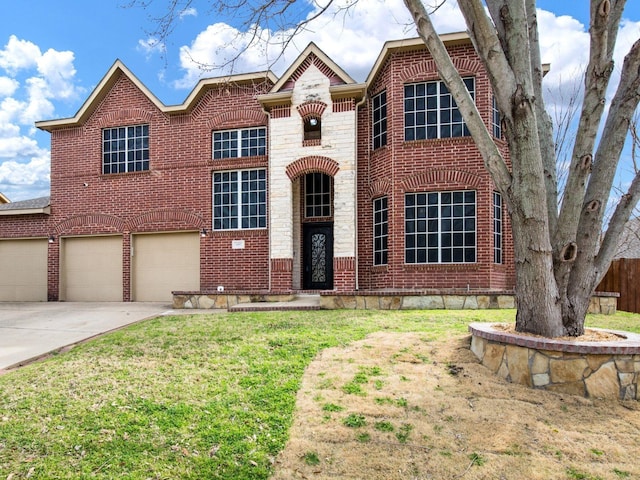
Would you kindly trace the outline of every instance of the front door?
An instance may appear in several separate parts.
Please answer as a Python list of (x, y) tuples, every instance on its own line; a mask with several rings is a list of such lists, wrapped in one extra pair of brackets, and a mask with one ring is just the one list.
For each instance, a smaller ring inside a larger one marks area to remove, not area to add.
[(321, 223), (323, 224), (304, 224), (303, 229), (303, 288), (309, 290), (324, 290), (333, 288), (333, 224)]

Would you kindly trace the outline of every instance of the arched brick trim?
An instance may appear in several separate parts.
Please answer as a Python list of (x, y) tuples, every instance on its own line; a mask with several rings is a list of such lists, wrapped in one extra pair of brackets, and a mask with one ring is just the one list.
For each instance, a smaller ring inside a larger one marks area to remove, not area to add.
[(391, 192), (391, 182), (387, 180), (380, 180), (373, 182), (369, 188), (369, 199), (371, 199), (382, 196), (387, 195)]
[(457, 184), (466, 187), (480, 188), (485, 183), (482, 178), (474, 174), (468, 172), (457, 170), (430, 170), (418, 175), (412, 176), (404, 180), (402, 184), (405, 191), (415, 191), (426, 188), (425, 186), (435, 187), (439, 184)]
[(117, 125), (123, 125), (124, 123), (147, 122), (151, 122), (153, 116), (153, 112), (139, 108), (124, 108), (116, 111), (107, 113), (99, 119), (99, 125), (102, 127), (107, 127)]
[(208, 120), (207, 125), (211, 130), (230, 127), (237, 127), (239, 123), (246, 125), (250, 124), (259, 125), (266, 125), (267, 119), (263, 111), (258, 109), (242, 109), (240, 110), (231, 110), (225, 111), (215, 116)]
[(62, 221), (55, 226), (54, 230), (57, 235), (65, 234), (66, 233), (77, 227), (91, 226), (93, 231), (98, 226), (108, 227), (109, 232), (123, 232), (125, 224), (121, 219), (115, 216), (103, 214), (87, 214), (85, 215), (78, 215)]
[(333, 177), (339, 172), (339, 164), (335, 161), (327, 157), (319, 156), (310, 156), (299, 159), (293, 162), (286, 167), (286, 173), (291, 180), (293, 180), (302, 175), (315, 172), (324, 173), (332, 177)]
[(297, 109), (298, 112), (303, 119), (313, 116), (317, 117), (321, 117), (327, 106), (327, 104), (323, 102), (319, 101), (307, 101), (298, 106)]
[(131, 231), (135, 231), (141, 226), (150, 223), (168, 223), (177, 222), (188, 225), (198, 229), (203, 228), (206, 226), (203, 218), (189, 211), (174, 209), (162, 209), (145, 213), (131, 219), (127, 224), (128, 230)]
[[(437, 71), (438, 71), (434, 61), (429, 59), (428, 61), (405, 68), (400, 74), (400, 78), (402, 83), (422, 81), (439, 78)], [(474, 75), (481, 71), (482, 65), (480, 62), (469, 59), (453, 59), (453, 62), (458, 72), (460, 72), (461, 76), (470, 75)]]

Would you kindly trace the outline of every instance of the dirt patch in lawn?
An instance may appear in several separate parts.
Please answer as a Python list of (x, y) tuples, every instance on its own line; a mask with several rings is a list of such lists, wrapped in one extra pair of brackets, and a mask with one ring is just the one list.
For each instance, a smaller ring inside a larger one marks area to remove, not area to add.
[(365, 479), (369, 480), (416, 479), (605, 479), (640, 478), (638, 435), (640, 428), (640, 402), (605, 401), (558, 394), (507, 383), (479, 364), (469, 349), (470, 337), (456, 338), (443, 342), (429, 342), (419, 334), (401, 334), (381, 332), (344, 348), (327, 349), (309, 366), (303, 378), (290, 439), (284, 451), (276, 458), (274, 479)]

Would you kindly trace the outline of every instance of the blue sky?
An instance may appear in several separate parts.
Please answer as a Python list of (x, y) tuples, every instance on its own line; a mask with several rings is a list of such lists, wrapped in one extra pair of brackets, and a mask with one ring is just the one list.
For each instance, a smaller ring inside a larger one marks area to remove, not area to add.
[[(231, 54), (229, 44), (242, 45), (247, 37), (232, 20), (210, 15), (210, 2), (195, 0), (179, 21), (165, 45), (158, 45), (148, 34), (157, 26), (153, 19), (163, 14), (168, 0), (154, 0), (149, 8), (127, 7), (129, 0), (21, 0), (4, 9), (0, 18), (0, 191), (14, 201), (49, 195), (49, 134), (34, 128), (34, 121), (73, 116), (116, 59), (121, 59), (164, 104), (180, 104), (202, 76), (215, 76), (228, 71), (203, 72), (192, 60), (205, 64), (221, 64)], [(270, 68), (279, 75), (312, 40), (359, 82), (364, 80), (385, 40), (416, 36), (401, 0), (360, 0), (343, 21), (328, 15), (315, 22), (291, 46), (280, 59), (277, 47), (257, 47), (249, 50), (234, 66), (234, 73), (254, 72)], [(588, 0), (538, 0), (543, 60), (552, 64), (552, 71), (546, 79), (551, 98), (559, 102), (557, 93), (575, 83), (574, 77), (586, 63)], [(628, 0), (617, 55), (620, 64), (624, 51), (640, 36), (640, 1)], [(435, 23), (441, 33), (465, 30), (455, 2), (450, 1), (436, 14)], [(337, 0), (339, 4), (353, 3), (349, 0)], [(274, 38), (279, 32), (270, 31)]]

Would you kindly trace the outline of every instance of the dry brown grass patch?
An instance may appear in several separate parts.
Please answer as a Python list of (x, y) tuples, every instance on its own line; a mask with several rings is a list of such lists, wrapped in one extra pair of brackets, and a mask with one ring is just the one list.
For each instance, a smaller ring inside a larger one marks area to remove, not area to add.
[[(503, 381), (478, 364), (469, 350), (469, 337), (459, 337), (443, 342), (428, 342), (421, 334), (380, 332), (346, 348), (334, 348), (323, 351), (305, 373), (297, 399), (297, 408), (288, 444), (277, 459), (273, 479), (404, 479), (562, 479), (580, 478), (589, 479), (639, 478), (637, 433), (640, 429), (639, 402), (628, 403), (596, 401), (527, 388)], [(365, 419), (367, 425), (356, 427), (344, 424), (351, 414)]]

